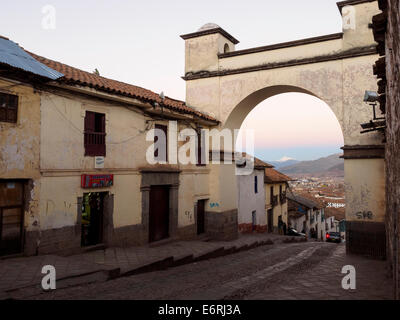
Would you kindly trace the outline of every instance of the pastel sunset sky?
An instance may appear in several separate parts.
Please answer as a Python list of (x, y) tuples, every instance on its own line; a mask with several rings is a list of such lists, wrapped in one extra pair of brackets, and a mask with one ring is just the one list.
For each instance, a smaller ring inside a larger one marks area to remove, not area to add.
[[(0, 34), (9, 38), (31, 52), (89, 71), (97, 68), (102, 76), (137, 85), (158, 92), (164, 91), (167, 96), (185, 100), (185, 83), (181, 78), (184, 72), (184, 42), (179, 35), (195, 31), (210, 21), (219, 25), (241, 41), (237, 48), (242, 49), (334, 33), (341, 32), (342, 21), (335, 0), (249, 0), (245, 1), (233, 0), (164, 0), (116, 0), (112, 1), (100, 0), (71, 1), (53, 0), (2, 0), (0, 14)], [(340, 152), (343, 140), (339, 124), (327, 105), (310, 95), (287, 94), (267, 99), (252, 111), (244, 122), (243, 127), (256, 129), (256, 156), (266, 160), (276, 160), (286, 156), (298, 159), (312, 159)], [(53, 6), (56, 14), (55, 29), (42, 28), (43, 8), (47, 5)]]

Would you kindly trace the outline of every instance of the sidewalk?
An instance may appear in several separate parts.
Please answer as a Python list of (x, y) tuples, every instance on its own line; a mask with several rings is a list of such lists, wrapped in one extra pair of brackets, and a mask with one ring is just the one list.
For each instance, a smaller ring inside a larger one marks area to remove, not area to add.
[(61, 288), (89, 283), (106, 281), (113, 278), (164, 269), (189, 263), (213, 258), (257, 247), (263, 245), (271, 245), (292, 238), (273, 234), (251, 234), (247, 235), (240, 235), (237, 240), (227, 242), (185, 241), (173, 242), (156, 247), (143, 246), (139, 247), (117, 248), (109, 248), (66, 257), (51, 255), (15, 258), (0, 260), (0, 299), (10, 298), (17, 298), (26, 291), (42, 291), (40, 284), (43, 277), (41, 270), (44, 265), (52, 265), (56, 268), (57, 288)]

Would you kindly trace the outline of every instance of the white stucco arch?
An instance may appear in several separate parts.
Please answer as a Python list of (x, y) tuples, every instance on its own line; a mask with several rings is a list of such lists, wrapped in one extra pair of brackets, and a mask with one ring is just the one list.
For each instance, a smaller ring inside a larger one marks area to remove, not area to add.
[[(233, 129), (240, 128), (243, 122), (250, 112), (262, 102), (274, 96), (286, 93), (300, 93), (316, 97), (320, 100), (323, 101), (319, 96), (303, 88), (299, 87), (284, 85), (279, 85), (275, 86), (267, 87), (256, 91), (252, 93), (245, 98), (232, 110), (230, 114), (226, 120), (223, 124), (223, 127)], [(342, 123), (339, 121), (338, 116), (332, 108), (327, 104), (330, 109), (335, 114), (336, 118), (342, 129)]]
[[(382, 234), (385, 219), (384, 200), (384, 148), (382, 144), (382, 136), (376, 132), (361, 134), (360, 124), (369, 122), (372, 118), (372, 110), (363, 101), (365, 90), (377, 90), (377, 80), (373, 72), (373, 66), (378, 57), (375, 41), (370, 26), (373, 16), (380, 12), (376, 0), (348, 0), (337, 3), (340, 11), (348, 5), (353, 6), (350, 24), (345, 24), (342, 33), (235, 51), (235, 46), (239, 41), (220, 27), (210, 28), (181, 36), (185, 41), (185, 74), (183, 78), (186, 82), (186, 103), (201, 111), (210, 114), (220, 121), (220, 128), (240, 129), (242, 122), (252, 109), (263, 100), (275, 95), (288, 92), (298, 92), (313, 95), (324, 101), (331, 108), (341, 127), (344, 139), (345, 178), (346, 192), (346, 218), (351, 236), (347, 243), (362, 246), (369, 242), (365, 238), (365, 225), (381, 239), (386, 238)], [(210, 209), (210, 212), (228, 215), (220, 221), (230, 221), (236, 206), (233, 171), (222, 165), (211, 167), (210, 182), (211, 201), (220, 203), (219, 208)], [(366, 222), (359, 213), (364, 211), (372, 212), (374, 217)], [(226, 54), (223, 48), (228, 42), (230, 49)], [(230, 224), (228, 230), (234, 229)]]

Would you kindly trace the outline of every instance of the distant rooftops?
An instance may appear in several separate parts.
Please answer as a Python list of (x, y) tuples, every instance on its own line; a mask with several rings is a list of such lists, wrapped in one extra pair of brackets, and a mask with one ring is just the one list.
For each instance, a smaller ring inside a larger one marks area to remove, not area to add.
[(292, 192), (293, 193), (289, 193), (286, 195), (288, 199), (296, 202), (310, 209), (320, 209), (324, 207), (317, 201), (315, 201)]

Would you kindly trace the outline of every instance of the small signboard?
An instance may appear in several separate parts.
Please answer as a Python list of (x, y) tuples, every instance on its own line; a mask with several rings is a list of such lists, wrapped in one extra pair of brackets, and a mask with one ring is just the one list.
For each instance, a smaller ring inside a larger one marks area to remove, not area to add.
[(113, 186), (113, 174), (103, 175), (90, 175), (85, 174), (81, 175), (81, 187), (84, 188), (98, 188), (109, 187)]
[(96, 156), (95, 159), (95, 167), (96, 169), (100, 169), (104, 168), (104, 163), (105, 157), (101, 156)]

